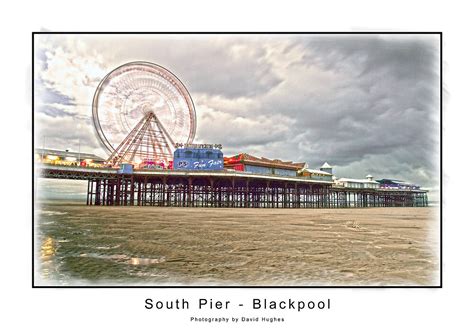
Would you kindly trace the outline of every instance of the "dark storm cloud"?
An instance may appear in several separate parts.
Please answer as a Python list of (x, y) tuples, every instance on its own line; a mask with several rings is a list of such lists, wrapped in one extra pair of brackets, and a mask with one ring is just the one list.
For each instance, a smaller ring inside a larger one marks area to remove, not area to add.
[[(427, 163), (432, 156), (436, 124), (432, 120), (438, 109), (438, 94), (439, 90), (436, 57), (437, 51), (435, 41), (381, 39), (377, 37), (367, 38), (338, 39), (307, 42), (310, 54), (329, 71), (342, 71), (353, 74), (347, 82), (340, 85), (332, 99), (329, 95), (317, 115), (328, 115), (331, 122), (327, 127), (317, 127), (321, 131), (312, 138), (319, 140), (330, 136), (331, 141), (339, 148), (335, 163), (345, 164), (365, 155), (386, 153), (398, 148), (411, 148), (410, 152), (415, 152), (425, 157), (419, 157)], [(423, 148), (431, 148), (429, 157), (423, 154)], [(318, 118), (312, 118), (313, 124), (319, 122)], [(320, 102), (316, 100), (313, 104)]]
[(370, 170), (369, 161), (374, 161), (374, 157), (385, 157), (392, 155), (398, 159), (389, 162), (381, 169), (377, 171), (380, 175), (395, 174), (399, 175), (402, 170), (407, 177), (409, 171), (424, 167), (428, 170), (426, 178), (417, 177), (415, 181), (431, 184), (437, 177), (435, 154), (438, 150), (439, 91), (438, 52), (436, 40), (386, 39), (373, 36), (356, 38), (302, 38), (304, 54), (292, 67), (316, 68), (340, 77), (331, 90), (322, 95), (311, 88), (312, 82), (297, 92), (293, 92), (291, 87), (287, 87), (287, 94), (283, 93), (274, 100), (275, 107), (272, 112), (294, 117), (295, 121), (292, 131), (294, 139), (299, 134), (303, 134), (304, 149), (310, 163), (315, 164), (327, 160), (336, 165), (343, 167), (355, 162), (367, 161), (366, 170)]
[[(222, 130), (201, 124), (201, 134), (206, 131), (206, 138), (218, 138), (231, 150), (256, 152), (262, 155), (306, 161), (315, 168), (326, 160), (339, 167), (339, 171), (353, 177), (364, 177), (368, 172), (379, 178), (393, 176), (435, 188), (438, 182), (439, 114), (439, 84), (438, 41), (432, 38), (418, 39), (413, 38), (397, 39), (374, 36), (335, 38), (331, 37), (309, 37), (305, 36), (290, 44), (284, 51), (299, 50), (303, 55), (290, 64), (283, 80), (271, 93), (258, 96), (251, 112), (246, 114), (249, 119), (265, 116), (274, 123), (284, 122), (278, 116), (293, 120), (289, 127), (271, 136), (267, 136), (268, 125), (262, 123), (260, 129), (253, 127), (247, 131), (232, 132), (233, 122), (229, 123), (228, 138), (224, 136)], [(224, 106), (219, 109), (230, 113), (230, 109)], [(264, 141), (255, 141), (259, 133)], [(218, 102), (212, 108), (218, 108)]]

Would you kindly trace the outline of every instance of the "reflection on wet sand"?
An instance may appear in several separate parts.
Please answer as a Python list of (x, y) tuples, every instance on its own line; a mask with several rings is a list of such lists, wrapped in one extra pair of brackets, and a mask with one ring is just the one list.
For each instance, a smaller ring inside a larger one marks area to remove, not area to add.
[(435, 217), (437, 208), (300, 209), (228, 209), (125, 207), (88, 207), (80, 205), (47, 204), (37, 212), (38, 239), (41, 256), (39, 260), (40, 278), (44, 284), (68, 284), (80, 281), (86, 284), (158, 285), (162, 284), (201, 285), (438, 285), (438, 222)]
[(43, 261), (47, 261), (48, 260), (55, 254), (54, 241), (51, 237), (47, 236), (43, 241), (41, 247), (41, 258)]

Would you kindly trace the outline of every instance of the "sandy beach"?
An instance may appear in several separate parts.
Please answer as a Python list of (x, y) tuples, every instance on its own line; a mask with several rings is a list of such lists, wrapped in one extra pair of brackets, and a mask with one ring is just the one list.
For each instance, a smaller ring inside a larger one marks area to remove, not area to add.
[(439, 220), (436, 215), (438, 207), (412, 208), (307, 209), (224, 209), (137, 207), (89, 207), (80, 205), (48, 203), (40, 205), (36, 211), (36, 284), (43, 285), (278, 285), (439, 285)]

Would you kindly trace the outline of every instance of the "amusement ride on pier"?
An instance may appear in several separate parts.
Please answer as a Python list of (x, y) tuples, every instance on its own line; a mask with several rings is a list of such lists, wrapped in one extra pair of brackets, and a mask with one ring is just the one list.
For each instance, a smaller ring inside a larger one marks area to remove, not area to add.
[(306, 164), (241, 154), (231, 157), (223, 157), (221, 144), (193, 144), (196, 131), (196, 114), (191, 96), (183, 84), (173, 73), (158, 65), (147, 62), (131, 62), (118, 67), (105, 76), (97, 87), (92, 104), (92, 117), (96, 132), (102, 146), (109, 156), (104, 160), (89, 154), (44, 150), (36, 150), (36, 172), (40, 177), (65, 179), (88, 180), (87, 205), (216, 207), (273, 208), (330, 208), (408, 206), (428, 206), (427, 192), (418, 186), (391, 179), (375, 181), (370, 175), (365, 179), (334, 179), (331, 166), (326, 163), (319, 169), (309, 169)]

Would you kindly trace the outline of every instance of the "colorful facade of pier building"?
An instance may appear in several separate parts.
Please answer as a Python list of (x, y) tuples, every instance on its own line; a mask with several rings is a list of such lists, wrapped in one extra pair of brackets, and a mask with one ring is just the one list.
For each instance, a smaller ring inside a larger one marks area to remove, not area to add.
[(224, 160), (224, 166), (226, 169), (250, 173), (271, 175), (296, 177), (299, 170), (305, 167), (307, 163), (297, 163), (290, 161), (285, 161), (278, 159), (270, 159), (263, 157), (258, 157), (250, 155), (246, 153), (242, 153), (231, 157), (226, 157)]

